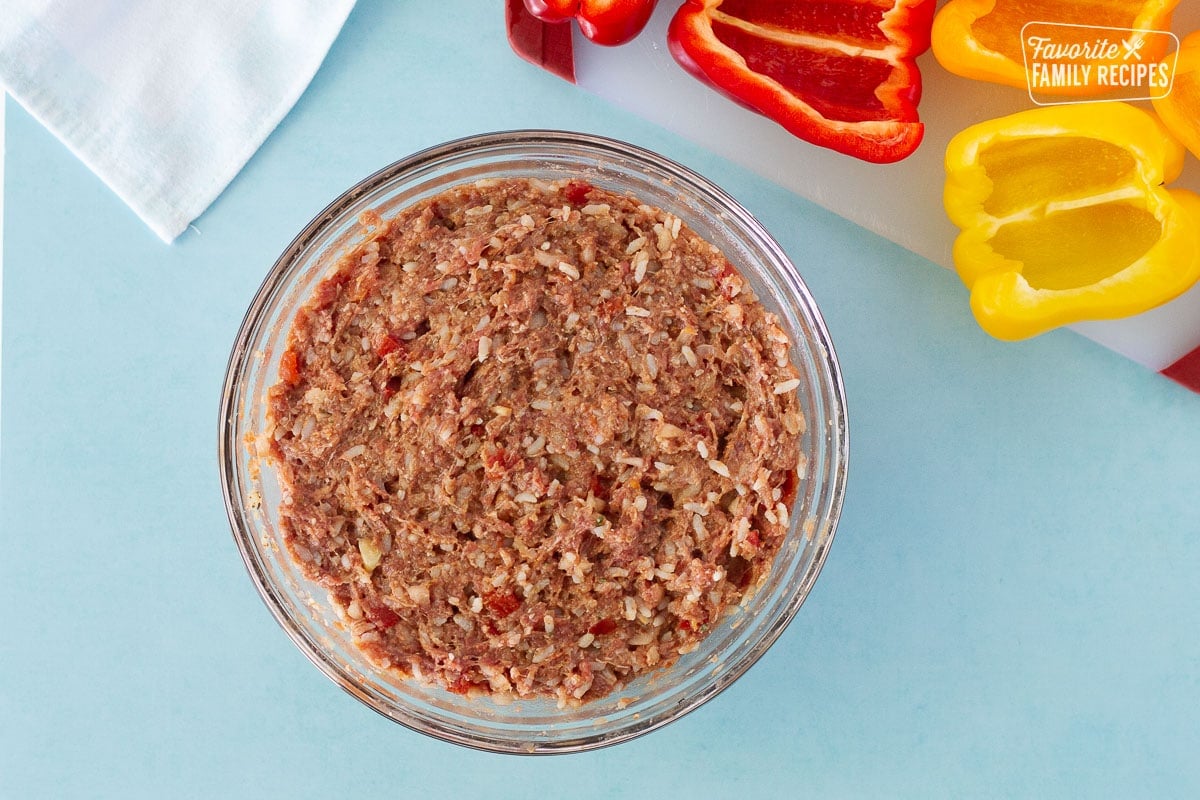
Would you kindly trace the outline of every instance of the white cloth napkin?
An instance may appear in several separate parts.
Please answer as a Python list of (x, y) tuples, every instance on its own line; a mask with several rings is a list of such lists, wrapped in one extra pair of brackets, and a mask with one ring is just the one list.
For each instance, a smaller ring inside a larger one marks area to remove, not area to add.
[(21, 105), (44, 124), (117, 193), (164, 241), (171, 242), (220, 194), (301, 95), (309, 83), (354, 4), (354, 0), (3, 0), (0, 15), (0, 81)]

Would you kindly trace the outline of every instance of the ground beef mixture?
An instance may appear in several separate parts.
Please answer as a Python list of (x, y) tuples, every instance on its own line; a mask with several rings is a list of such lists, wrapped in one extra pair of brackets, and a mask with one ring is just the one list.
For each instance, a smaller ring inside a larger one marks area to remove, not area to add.
[(560, 706), (592, 701), (691, 650), (766, 571), (786, 534), (800, 464), (799, 437), (804, 427), (786, 335), (719, 251), (671, 214), (580, 181), (503, 180), (461, 185), (385, 219), (367, 217), (365, 241), (343, 257), (297, 315), (269, 402), (269, 451), (283, 482), (282, 527), (287, 547), (308, 576), (327, 588), (360, 647), (378, 664), (461, 694), (557, 699)]

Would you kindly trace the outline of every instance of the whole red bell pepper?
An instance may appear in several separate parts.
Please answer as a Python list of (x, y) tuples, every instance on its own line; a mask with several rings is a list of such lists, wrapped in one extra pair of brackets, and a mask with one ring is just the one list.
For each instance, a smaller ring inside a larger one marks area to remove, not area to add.
[(563, 22), (575, 19), (586, 37), (597, 44), (613, 46), (622, 44), (635, 38), (646, 25), (658, 0), (524, 0), (526, 8), (532, 15), (545, 22)]
[(917, 113), (922, 81), (914, 58), (928, 48), (935, 0), (891, 0), (891, 6), (868, 0), (848, 0), (838, 3), (781, 2), (775, 0), (686, 0), (671, 21), (667, 42), (674, 58), (689, 72), (741, 104), (772, 119), (801, 139), (871, 162), (895, 162), (913, 153), (924, 132)]

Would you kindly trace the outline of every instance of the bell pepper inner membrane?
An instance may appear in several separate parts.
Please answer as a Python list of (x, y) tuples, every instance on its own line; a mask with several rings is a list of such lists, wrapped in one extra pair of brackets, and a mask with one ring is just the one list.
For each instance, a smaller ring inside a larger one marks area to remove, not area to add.
[(887, 80), (894, 65), (880, 59), (867, 59), (855, 54), (829, 50), (800, 49), (749, 31), (736, 24), (728, 24), (714, 13), (713, 32), (724, 44), (743, 54), (750, 69), (776, 81), (792, 92), (802, 97), (825, 118), (842, 121), (857, 122), (876, 119), (889, 113), (875, 93), (879, 85)]
[(1033, 289), (1066, 290), (1092, 285), (1121, 271), (1147, 253), (1162, 236), (1162, 226), (1154, 214), (1132, 202), (1110, 202), (1058, 211), (1027, 221), (1011, 222), (1001, 227), (988, 243), (1000, 255), (1022, 263), (1021, 275)]
[(1130, 152), (1115, 144), (1096, 139), (1073, 136), (1016, 139), (993, 143), (979, 153), (979, 162), (993, 183), (991, 194), (984, 202), (984, 211), (995, 217), (1002, 218), (1025, 211), (1050, 199), (1101, 194), (1130, 182), (1137, 168), (1137, 162)]

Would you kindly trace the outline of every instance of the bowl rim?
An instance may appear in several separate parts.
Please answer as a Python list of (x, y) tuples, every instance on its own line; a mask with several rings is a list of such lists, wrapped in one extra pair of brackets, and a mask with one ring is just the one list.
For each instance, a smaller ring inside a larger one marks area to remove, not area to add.
[[(338, 195), (306, 224), (281, 253), (266, 274), (242, 318), (227, 362), (218, 417), (218, 462), (220, 481), (230, 530), (245, 567), (263, 603), (293, 643), (321, 673), (376, 713), (413, 731), (465, 747), (488, 752), (528, 755), (564, 754), (599, 749), (635, 739), (679, 719), (705, 704), (743, 676), (781, 636), (809, 595), (827, 558), (842, 511), (847, 482), (849, 443), (846, 394), (840, 366), (824, 318), (792, 260), (756, 217), (723, 189), (686, 166), (643, 147), (609, 137), (559, 129), (519, 129), (469, 135), (424, 148), (371, 173)], [(668, 711), (582, 742), (574, 738), (564, 744), (548, 741), (519, 747), (498, 739), (480, 740), (449, 728), (390, 714), (378, 705), (363, 688), (329, 662), (321, 646), (289, 619), (277, 587), (261, 568), (245, 538), (257, 533), (242, 511), (239, 487), (245, 477), (235, 455), (238, 448), (239, 383), (253, 354), (251, 336), (277, 294), (286, 289), (288, 271), (327, 228), (363, 197), (396, 180), (456, 157), (498, 143), (514, 148), (551, 144), (578, 147), (596, 155), (643, 162), (670, 179), (708, 196), (724, 209), (736, 215), (774, 259), (786, 267), (775, 277), (787, 287), (814, 339), (806, 345), (821, 368), (823, 404), (827, 404), (829, 464), (825, 493), (829, 498), (821, 540), (798, 583), (779, 601), (777, 617), (764, 629), (758, 641), (697, 693)]]

